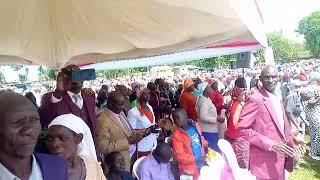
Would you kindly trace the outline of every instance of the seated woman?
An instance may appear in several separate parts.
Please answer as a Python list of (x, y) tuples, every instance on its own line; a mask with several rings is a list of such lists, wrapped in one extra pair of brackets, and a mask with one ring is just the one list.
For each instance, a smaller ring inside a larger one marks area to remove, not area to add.
[(105, 161), (109, 168), (109, 171), (107, 177), (108, 180), (133, 180), (133, 178), (129, 172), (127, 171), (125, 171), (125, 163), (123, 155), (119, 152), (112, 152), (105, 157)]
[(48, 151), (52, 154), (56, 155), (65, 159), (68, 163), (68, 172), (69, 180), (106, 180), (99, 162), (97, 160), (96, 152), (92, 136), (89, 128), (84, 121), (80, 118), (72, 114), (65, 114), (57, 117), (49, 124), (48, 128), (47, 141), (47, 145)]

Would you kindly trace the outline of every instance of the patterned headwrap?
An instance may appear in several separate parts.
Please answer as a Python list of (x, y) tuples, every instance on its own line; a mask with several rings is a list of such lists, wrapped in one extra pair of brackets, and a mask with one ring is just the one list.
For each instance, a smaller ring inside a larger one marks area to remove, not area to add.
[(245, 89), (244, 88), (234, 87), (231, 92), (231, 96), (233, 100), (234, 99), (238, 98)]

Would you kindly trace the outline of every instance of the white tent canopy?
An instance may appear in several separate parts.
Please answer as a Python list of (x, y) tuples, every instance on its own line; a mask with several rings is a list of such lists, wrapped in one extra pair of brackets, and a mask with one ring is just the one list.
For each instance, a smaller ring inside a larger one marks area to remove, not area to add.
[(16, 0), (0, 0), (0, 64), (7, 64), (19, 63), (26, 64), (39, 64), (59, 68), (67, 64), (82, 64), (121, 60), (142, 58), (195, 49), (237, 41), (249, 42), (256, 41), (266, 48), (267, 44), (266, 39), (262, 26), (261, 13), (255, 0), (134, 0)]

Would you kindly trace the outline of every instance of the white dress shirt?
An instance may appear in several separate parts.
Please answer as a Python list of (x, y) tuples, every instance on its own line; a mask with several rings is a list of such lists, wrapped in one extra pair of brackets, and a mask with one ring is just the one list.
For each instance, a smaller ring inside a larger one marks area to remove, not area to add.
[[(33, 155), (32, 162), (32, 166), (31, 173), (28, 179), (29, 180), (43, 180), (42, 173), (40, 168), (37, 162), (36, 161), (35, 157)], [(13, 174), (5, 167), (0, 163), (0, 180), (22, 180)]]
[[(83, 106), (83, 99), (81, 93), (81, 91), (79, 94), (75, 94), (69, 91), (67, 91), (67, 92), (71, 99), (73, 103), (75, 103), (81, 110)], [(52, 97), (51, 99), (52, 103), (57, 103), (61, 101), (62, 99), (63, 98), (57, 99), (57, 98), (53, 96), (53, 95), (52, 93)]]
[(273, 107), (275, 111), (278, 118), (280, 127), (282, 132), (284, 132), (284, 115), (282, 107), (281, 98), (278, 97), (278, 96), (271, 93), (267, 92), (269, 97), (270, 97), (273, 105)]

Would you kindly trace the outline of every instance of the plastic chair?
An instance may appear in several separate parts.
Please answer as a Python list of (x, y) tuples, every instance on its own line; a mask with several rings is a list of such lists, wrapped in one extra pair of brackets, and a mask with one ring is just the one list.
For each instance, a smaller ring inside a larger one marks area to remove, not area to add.
[(229, 167), (231, 167), (233, 169), (238, 169), (240, 168), (238, 163), (237, 160), (235, 153), (231, 145), (227, 140), (222, 139), (221, 138), (218, 142), (219, 149), (221, 150), (222, 154), (226, 160)]
[(231, 169), (235, 180), (240, 180), (244, 179), (249, 180), (254, 180), (257, 178), (251, 174), (247, 169), (243, 169), (239, 167), (235, 153), (231, 145), (227, 140), (221, 139), (218, 141), (218, 145), (227, 164)]
[(139, 165), (146, 156), (142, 156), (144, 157), (141, 157), (135, 161), (135, 163), (133, 165), (133, 171), (132, 169), (134, 177), (138, 179), (136, 180), (139, 180), (139, 176), (138, 176), (137, 172)]

